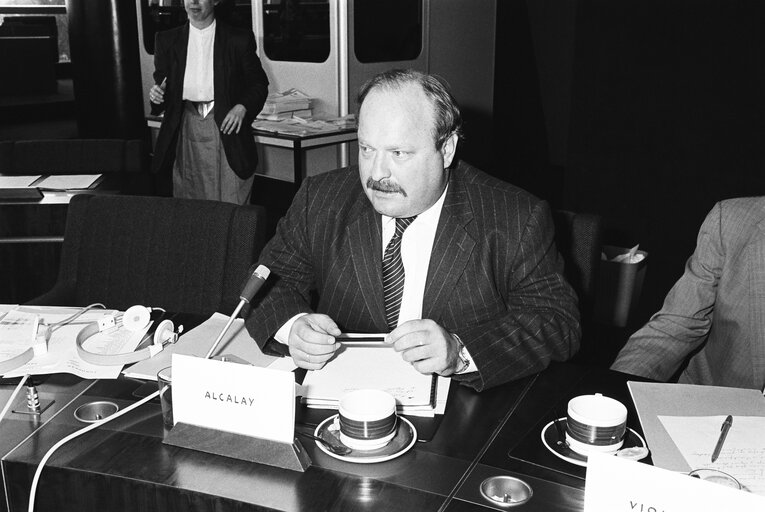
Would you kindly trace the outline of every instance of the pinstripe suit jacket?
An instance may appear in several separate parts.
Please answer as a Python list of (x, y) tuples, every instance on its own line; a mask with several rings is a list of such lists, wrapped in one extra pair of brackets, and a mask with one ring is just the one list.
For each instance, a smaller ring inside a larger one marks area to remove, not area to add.
[[(554, 244), (554, 229), (548, 205), (522, 190), (494, 178), (462, 162), (452, 172), (433, 247), (423, 301), (423, 318), (431, 319), (462, 338), (479, 370), (454, 377), (479, 390), (543, 370), (551, 360), (567, 360), (578, 350), (580, 333), (576, 295), (561, 273), (562, 262)], [(374, 210), (363, 190), (356, 167), (337, 170), (307, 179), (259, 260), (271, 269), (273, 286), (247, 319), (248, 331), (262, 347), (291, 316), (311, 310), (311, 292), (319, 292), (314, 311), (331, 316), (342, 330), (352, 332), (386, 332), (382, 282), (381, 216)]]
[(642, 328), (632, 335), (612, 366), (615, 370), (660, 380), (668, 380), (687, 362), (678, 380), (688, 383), (760, 389), (765, 385), (765, 197), (731, 199), (718, 203), (707, 216), (699, 232), (695, 251), (688, 261), (683, 275), (669, 292), (660, 311)]

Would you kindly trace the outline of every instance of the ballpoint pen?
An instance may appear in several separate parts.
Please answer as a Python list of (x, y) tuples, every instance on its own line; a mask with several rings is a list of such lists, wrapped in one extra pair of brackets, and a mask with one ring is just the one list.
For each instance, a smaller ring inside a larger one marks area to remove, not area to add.
[(732, 425), (733, 419), (731, 415), (728, 415), (724, 421), (721, 427), (721, 432), (714, 449), (710, 461), (714, 463), (719, 456), (727, 435)]

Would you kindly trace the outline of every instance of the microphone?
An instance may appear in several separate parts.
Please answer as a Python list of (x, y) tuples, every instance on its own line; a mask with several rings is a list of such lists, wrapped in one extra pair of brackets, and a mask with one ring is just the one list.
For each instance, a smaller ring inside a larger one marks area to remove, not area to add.
[(208, 359), (213, 355), (223, 337), (230, 327), (234, 320), (239, 314), (245, 303), (249, 303), (266, 281), (270, 274), (270, 270), (265, 265), (259, 265), (253, 270), (257, 264), (253, 264), (248, 271), (249, 277), (239, 296), (240, 302), (230, 317), (214, 343), (204, 358)]
[(253, 268), (258, 264), (253, 264), (248, 271), (250, 275), (240, 294), (240, 299), (248, 304), (263, 285), (270, 274), (270, 270), (263, 265), (259, 265), (253, 271)]

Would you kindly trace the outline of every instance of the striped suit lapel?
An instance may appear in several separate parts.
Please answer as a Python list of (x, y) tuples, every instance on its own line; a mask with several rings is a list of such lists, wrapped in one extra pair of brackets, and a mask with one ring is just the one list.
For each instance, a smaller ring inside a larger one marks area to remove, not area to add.
[[(473, 215), (463, 181), (453, 172), (450, 184), (440, 217), (429, 266), (423, 303), (423, 317), (439, 321), (458, 281), (462, 275), (476, 243), (465, 227), (472, 221)], [(463, 172), (460, 168), (455, 172)]]
[(355, 272), (366, 307), (372, 316), (373, 323), (383, 332), (387, 331), (384, 306), (382, 281), (381, 216), (374, 210), (366, 196), (362, 192), (357, 198), (356, 202), (348, 214), (347, 238), (350, 248)]

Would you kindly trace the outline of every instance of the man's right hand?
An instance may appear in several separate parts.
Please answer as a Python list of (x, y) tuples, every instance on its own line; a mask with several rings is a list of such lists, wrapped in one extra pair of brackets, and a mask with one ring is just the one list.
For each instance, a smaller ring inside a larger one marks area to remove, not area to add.
[(297, 366), (305, 369), (314, 370), (322, 368), (332, 357), (341, 344), (335, 342), (335, 337), (341, 334), (340, 330), (332, 319), (328, 315), (314, 313), (301, 316), (294, 323), (290, 331), (288, 343), (290, 354)]

